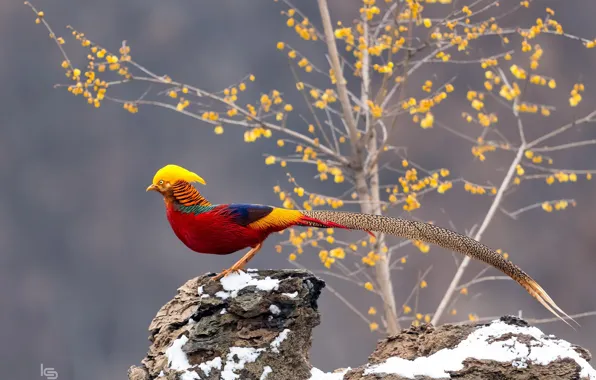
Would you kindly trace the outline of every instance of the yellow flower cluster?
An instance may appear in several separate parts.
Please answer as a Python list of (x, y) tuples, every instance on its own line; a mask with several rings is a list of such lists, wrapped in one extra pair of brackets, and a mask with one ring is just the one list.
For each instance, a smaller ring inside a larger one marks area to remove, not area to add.
[[(558, 172), (553, 175), (547, 177), (546, 179), (546, 183), (550, 185), (551, 184), (555, 182), (555, 178), (559, 183), (572, 182), (576, 182), (577, 180), (577, 173), (572, 173)], [(588, 179), (588, 181), (591, 177), (591, 175)]]
[(430, 249), (430, 246), (424, 242), (420, 240), (413, 240), (412, 242), (414, 246), (418, 248), (422, 253), (428, 253)]
[(319, 252), (319, 257), (321, 261), (326, 268), (330, 268), (333, 263), (335, 263), (335, 257), (331, 257), (331, 256), (327, 250), (323, 250)]
[(419, 17), (424, 8), (420, 3), (418, 0), (406, 0), (407, 7), (403, 12), (398, 15), (398, 19), (407, 20), (418, 20)]
[(383, 110), (381, 106), (379, 105), (374, 104), (372, 101), (368, 100), (367, 103), (368, 106), (371, 114), (373, 117), (374, 118), (378, 118), (382, 117), (383, 113)]
[(393, 69), (394, 65), (393, 62), (389, 61), (386, 65), (382, 65), (374, 64), (373, 67), (374, 70), (382, 74), (387, 74), (391, 75), (393, 73)]
[(441, 182), (437, 188), (437, 192), (441, 194), (447, 193), (446, 192), (450, 189), (451, 189), (453, 185), (451, 181), (444, 181), (446, 182)]
[[(298, 23), (294, 17), (297, 16), (295, 9), (292, 8), (285, 12), (288, 18), (286, 22), (287, 27), (293, 27), (295, 31), (302, 39), (307, 40), (311, 40), (316, 41), (318, 38), (316, 31), (307, 18), (304, 18)], [(278, 46), (279, 49), (279, 43)]]
[(501, 87), (501, 89), (499, 93), (502, 97), (510, 101), (511, 101), (521, 94), (521, 90), (518, 85), (514, 82), (512, 87), (509, 86), (505, 84)]
[(362, 263), (371, 266), (371, 267), (376, 265), (376, 264), (380, 259), (380, 255), (376, 254), (374, 251), (370, 251), (368, 254), (361, 259)]
[(123, 106), (124, 109), (133, 114), (138, 112), (138, 107), (136, 104), (128, 102), (125, 102)]
[(344, 202), (340, 199), (328, 197), (322, 197), (318, 195), (314, 194), (310, 194), (308, 203), (310, 208), (311, 206), (317, 207), (327, 205), (335, 209), (340, 208), (344, 206)]
[(527, 78), (527, 72), (523, 69), (518, 67), (517, 65), (513, 64), (510, 68), (511, 73), (518, 79), (522, 80)]
[(486, 194), (486, 188), (482, 186), (473, 184), (468, 182), (467, 181), (464, 185), (464, 190), (472, 194)]
[(420, 208), (420, 204), (416, 197), (416, 194), (408, 194), (408, 195), (405, 200), (405, 204), (406, 203), (403, 207), (404, 211), (412, 211), (416, 209)]
[(280, 95), (279, 91), (275, 90), (273, 90), (271, 94), (271, 97), (269, 94), (265, 94), (261, 95), (260, 102), (261, 107), (265, 113), (270, 112), (271, 108), (273, 104), (278, 105), (282, 103), (283, 101), (282, 97)]
[(530, 58), (531, 62), (530, 67), (532, 70), (536, 70), (539, 66), (539, 62), (543, 54), (543, 50), (540, 45), (535, 45), (534, 48), (534, 52)]
[[(132, 77), (127, 68), (121, 64), (130, 61), (130, 48), (125, 45), (120, 48), (120, 56), (109, 53), (107, 50), (94, 45), (83, 34), (69, 27), (76, 40), (80, 41), (82, 46), (88, 48), (89, 52), (87, 56), (87, 69), (83, 74), (82, 70), (78, 68), (74, 68), (69, 60), (64, 60), (60, 66), (66, 70), (66, 76), (76, 83), (67, 88), (69, 92), (76, 96), (81, 95), (87, 99), (87, 103), (99, 108), (105, 96), (108, 85), (105, 80), (98, 78), (98, 73), (103, 73), (108, 69), (128, 80)], [(129, 112), (134, 113), (138, 112), (138, 107), (129, 102), (123, 105)], [(64, 44), (64, 40), (61, 36), (57, 38), (53, 33), (49, 35), (59, 44)], [(38, 21), (43, 17), (43, 12), (38, 12)]]
[[(402, 108), (405, 110), (409, 110), (410, 115), (415, 115), (419, 113), (428, 113), (431, 109), (433, 107), (437, 105), (447, 98), (447, 92), (451, 92), (453, 89), (453, 85), (446, 85), (446, 91), (439, 92), (431, 98), (427, 98), (423, 99), (418, 103), (416, 99), (412, 97), (402, 103)], [(418, 120), (414, 118), (414, 122), (418, 122)]]
[[(367, 48), (369, 55), (374, 56), (381, 56), (382, 53), (392, 47), (392, 52), (395, 52), (401, 48), (405, 42), (405, 38), (401, 37), (397, 39), (394, 46), (391, 46), (392, 42), (392, 38), (388, 35), (382, 35), (376, 42), (375, 44)], [(361, 68), (361, 54), (355, 54), (359, 58), (359, 62), (356, 68)], [(393, 63), (389, 60), (391, 68), (393, 67)], [(365, 45), (363, 43), (363, 48)], [(358, 26), (360, 27), (360, 23)]]
[(472, 154), (476, 157), (481, 161), (484, 161), (486, 158), (485, 153), (495, 151), (496, 147), (491, 145), (483, 144), (484, 145), (480, 145), (472, 147)]
[(437, 52), (436, 58), (440, 59), (445, 62), (449, 61), (451, 57), (451, 55), (444, 52), (439, 52), (438, 54)]
[(219, 119), (219, 115), (217, 112), (211, 111), (207, 111), (209, 112), (204, 112), (201, 117), (203, 118), (201, 119), (212, 121), (216, 121)]
[(538, 164), (543, 162), (543, 156), (537, 154), (530, 150), (528, 150), (524, 152), (524, 156), (528, 159), (532, 161), (534, 163)]
[(575, 107), (576, 106), (581, 102), (582, 98), (582, 97), (580, 93), (584, 91), (584, 85), (580, 83), (576, 83), (578, 84), (575, 84), (570, 94), (569, 103), (571, 107)]
[(335, 92), (331, 89), (326, 89), (321, 96), (316, 89), (312, 89), (310, 93), (313, 98), (317, 99), (314, 104), (318, 109), (324, 109), (328, 104), (336, 102), (337, 98)]
[[(432, 173), (432, 174), (418, 180), (417, 171), (414, 167), (413, 169), (406, 170), (405, 177), (399, 177), (398, 180), (401, 184), (403, 193), (408, 193), (411, 191), (419, 191), (424, 189), (427, 187), (437, 188), (439, 185), (439, 172)], [(394, 186), (392, 189), (388, 188), (386, 190), (387, 193), (393, 192), (389, 197), (389, 201), (393, 203), (397, 203), (397, 197), (394, 195), (398, 194), (398, 187)], [(441, 169), (440, 174), (444, 177), (450, 174), (447, 169)], [(407, 160), (403, 160), (402, 164), (405, 168), (409, 165)]]
[[(176, 107), (177, 110), (180, 111), (184, 110), (186, 108), (190, 105), (190, 101), (182, 97)], [(223, 133), (223, 127), (221, 130), (222, 130)]]
[(432, 128), (433, 126), (434, 121), (434, 117), (432, 113), (431, 112), (427, 112), (424, 118), (420, 121), (420, 125), (422, 129)]
[(236, 102), (238, 98), (237, 93), (238, 95), (238, 90), (243, 91), (247, 90), (246, 89), (246, 84), (244, 83), (240, 83), (238, 87), (232, 87), (224, 89), (223, 94), (224, 92), (224, 101), (231, 103), (232, 103)]
[(495, 59), (483, 59), (481, 63), (481, 67), (484, 69), (488, 68), (489, 67), (496, 66), (498, 63), (499, 62)]
[(365, 5), (365, 6), (360, 8), (360, 13), (365, 15), (366, 19), (368, 20), (372, 20), (374, 16), (380, 14), (380, 9), (376, 6), (374, 5), (375, 1), (373, 0), (362, 0)]
[(547, 212), (551, 212), (554, 210), (560, 211), (565, 209), (570, 205), (574, 207), (575, 207), (576, 204), (573, 200), (571, 203), (566, 200), (558, 200), (560, 201), (548, 202), (543, 202), (541, 206), (543, 210)]
[(269, 138), (273, 135), (272, 134), (271, 130), (260, 127), (257, 127), (244, 132), (244, 141), (247, 142), (254, 142), (258, 139), (262, 137)]
[(352, 28), (346, 27), (342, 27), (344, 28), (339, 28), (334, 31), (334, 36), (335, 34), (336, 39), (342, 40), (343, 39), (348, 46), (351, 47), (354, 45), (355, 41), (354, 36), (352, 32)]

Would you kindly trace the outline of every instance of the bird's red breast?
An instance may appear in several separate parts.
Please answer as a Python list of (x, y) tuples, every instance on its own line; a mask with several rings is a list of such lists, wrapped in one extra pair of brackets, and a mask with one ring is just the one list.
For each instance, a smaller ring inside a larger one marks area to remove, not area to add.
[(167, 212), (167, 217), (173, 230), (176, 235), (187, 247), (196, 252), (210, 254), (229, 254), (248, 247), (252, 247), (263, 241), (270, 233), (269, 231), (256, 229), (241, 225), (235, 222), (231, 216), (226, 210), (227, 205), (221, 205), (215, 206), (212, 210), (196, 214), (182, 212), (176, 209), (176, 207), (171, 204), (166, 206)]

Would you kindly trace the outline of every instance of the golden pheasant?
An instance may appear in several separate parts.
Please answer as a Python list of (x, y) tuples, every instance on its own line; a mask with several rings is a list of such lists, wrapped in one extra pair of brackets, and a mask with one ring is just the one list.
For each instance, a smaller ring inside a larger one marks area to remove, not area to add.
[(204, 180), (195, 173), (176, 165), (167, 165), (156, 172), (151, 185), (145, 191), (156, 191), (163, 195), (166, 208), (166, 215), (175, 234), (188, 248), (199, 253), (225, 255), (250, 247), (249, 251), (232, 266), (213, 278), (218, 279), (242, 268), (261, 248), (263, 243), (270, 234), (294, 226), (302, 226), (324, 228), (338, 228), (382, 233), (408, 239), (424, 241), (484, 262), (501, 271), (513, 279), (553, 314), (567, 323), (559, 313), (572, 320), (551, 298), (541, 286), (522, 270), (494, 250), (471, 238), (438, 226), (422, 222), (384, 216), (348, 212), (309, 210), (293, 210), (264, 205), (246, 204), (210, 204), (191, 183), (195, 182), (205, 184)]

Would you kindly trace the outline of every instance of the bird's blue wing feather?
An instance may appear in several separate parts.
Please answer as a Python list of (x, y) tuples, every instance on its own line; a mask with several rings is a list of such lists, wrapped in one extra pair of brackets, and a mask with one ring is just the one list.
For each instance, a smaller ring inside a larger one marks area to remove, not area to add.
[(238, 225), (246, 226), (263, 218), (270, 214), (274, 208), (270, 206), (263, 205), (247, 204), (228, 204), (227, 207), (227, 211), (229, 211), (231, 216), (235, 223), (240, 224)]

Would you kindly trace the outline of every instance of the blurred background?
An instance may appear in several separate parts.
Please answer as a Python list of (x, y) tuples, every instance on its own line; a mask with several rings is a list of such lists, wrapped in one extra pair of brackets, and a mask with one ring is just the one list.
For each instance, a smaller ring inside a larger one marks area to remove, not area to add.
[[(245, 145), (241, 131), (227, 126), (225, 135), (215, 136), (212, 127), (167, 110), (145, 107), (135, 116), (107, 101), (98, 111), (53, 84), (66, 82), (59, 52), (43, 27), (34, 24), (35, 15), (20, 0), (0, 1), (0, 168), (3, 179), (0, 198), (0, 366), (5, 379), (39, 379), (41, 365), (57, 369), (60, 379), (125, 379), (127, 368), (144, 358), (149, 344), (147, 327), (159, 308), (175, 295), (176, 289), (191, 277), (230, 266), (239, 256), (215, 257), (191, 253), (170, 231), (159, 196), (144, 191), (158, 167), (174, 162), (198, 172), (209, 184), (201, 190), (214, 203), (249, 202), (280, 205), (271, 187), (286, 183), (285, 170), (264, 166), (263, 152), (275, 153), (275, 139)], [(281, 4), (266, 0), (239, 1), (69, 0), (38, 0), (35, 4), (75, 54), (81, 54), (64, 28), (68, 24), (115, 51), (125, 39), (132, 48), (132, 58), (155, 71), (211, 91), (219, 91), (251, 72), (257, 76), (245, 100), (275, 88), (288, 92), (283, 98), (300, 103), (286, 56), (275, 49), (277, 40), (296, 41), (295, 33), (285, 25)], [(594, 183), (583, 180), (574, 185), (530, 184), (503, 205), (510, 210), (547, 199), (573, 197), (579, 206), (550, 216), (538, 208), (514, 221), (500, 212), (484, 235), (483, 242), (509, 252), (513, 261), (535, 277), (568, 314), (596, 310), (595, 282), (596, 256)], [(369, 332), (369, 327), (329, 292), (321, 296), (322, 325), (315, 329), (311, 363), (323, 370), (363, 364), (381, 335)], [(593, 69), (596, 65), (595, 52), (556, 37), (545, 43), (545, 70), (558, 74), (559, 100), (563, 105), (574, 82), (582, 81), (587, 85), (581, 108), (564, 108), (550, 120), (555, 127), (584, 114), (596, 103)], [(485, 167), (470, 155), (470, 146), (441, 131), (421, 136), (420, 129), (406, 123), (397, 132), (395, 145), (419, 144), (408, 154), (427, 168), (447, 167), (479, 182), (487, 180)], [(465, 320), (469, 312), (482, 316), (517, 314), (521, 308), (525, 317), (549, 317), (548, 313), (513, 282), (492, 282), (469, 289), (474, 296), (458, 304), (458, 315), (443, 321)], [(422, 313), (433, 312), (456, 268), (450, 254), (433, 247), (427, 256), (411, 246), (403, 251), (414, 259), (394, 276), (398, 306), (412, 289), (419, 272), (433, 265), (419, 308)], [(459, 189), (450, 195), (428, 198), (417, 216), (444, 225), (450, 222), (462, 233), (481, 221), (490, 204), (490, 197), (473, 197)], [(543, 1), (537, 6), (513, 19), (526, 25), (543, 16), (542, 6), (554, 8), (566, 31), (589, 38), (596, 36), (593, 19), (596, 4), (589, 0), (569, 2)], [(583, 327), (575, 332), (560, 322), (544, 324), (540, 328), (596, 352), (596, 317), (579, 320)], [(594, 149), (565, 153), (555, 167), (583, 169), (596, 168)], [(287, 255), (274, 252), (275, 236), (250, 265), (259, 268), (288, 268)], [(347, 294), (364, 313), (371, 306), (382, 307), (370, 293), (328, 278), (330, 284)], [(357, 14), (358, 1), (331, 0), (333, 18), (349, 24)], [(466, 100), (453, 99), (452, 112), (443, 107), (446, 122), (462, 124), (460, 114)], [(319, 191), (336, 189), (308, 179), (313, 173), (297, 166), (292, 174)], [(497, 155), (493, 182), (498, 185), (512, 157)], [(566, 136), (565, 141), (596, 137), (596, 126), (588, 125)], [(322, 269), (315, 251), (305, 251), (300, 262), (310, 268)], [(307, 1), (300, 7), (318, 25), (316, 1)], [(542, 134), (542, 118), (528, 121), (528, 133)], [(469, 279), (485, 266), (474, 263), (464, 279)], [(482, 86), (482, 71), (478, 70), (474, 87)], [(434, 66), (432, 70), (454, 70), (444, 66)], [(513, 122), (502, 116), (502, 124)]]

